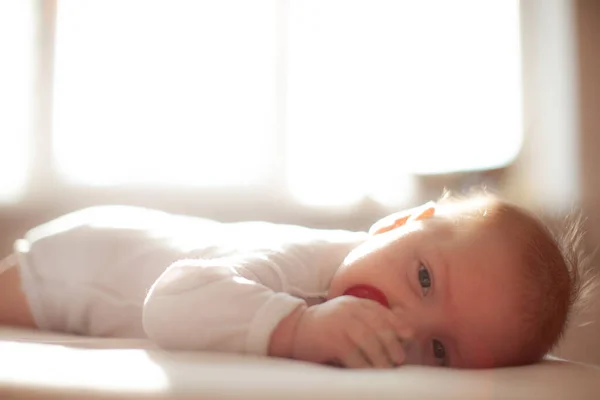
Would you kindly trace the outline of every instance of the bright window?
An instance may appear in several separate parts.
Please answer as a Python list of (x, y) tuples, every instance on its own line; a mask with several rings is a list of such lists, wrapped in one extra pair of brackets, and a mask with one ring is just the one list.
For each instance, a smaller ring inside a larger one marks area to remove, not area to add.
[(238, 185), (259, 182), (264, 179), (272, 151), (275, 99), (274, 87), (276, 35), (275, 2), (271, 0), (174, 1), (124, 0), (59, 0), (57, 16), (54, 136), (54, 149), (59, 169), (67, 178), (78, 183), (101, 185), (136, 184)]
[(23, 0), (2, 0), (0, 4), (0, 141), (0, 202), (13, 202), (18, 200), (23, 193), (27, 175), (29, 156), (29, 143), (32, 118), (33, 50), (33, 17), (32, 2)]
[(440, 0), (404, 1), (392, 0), (59, 0), (57, 19), (54, 114), (54, 152), (60, 172), (67, 179), (80, 184), (105, 185), (133, 184), (234, 185), (263, 184), (281, 176), (294, 197), (308, 204), (342, 204), (368, 196), (387, 202), (401, 201), (411, 190), (411, 175), (504, 167), (514, 159), (521, 146), (520, 58), (518, 0)]
[(521, 146), (520, 58), (518, 1), (442, 0), (401, 1), (361, 0), (304, 0), (291, 2), (289, 17), (289, 71), (287, 131), (289, 136), (289, 180), (294, 194), (310, 203), (340, 202), (370, 194), (378, 199), (394, 201), (410, 195), (411, 188), (407, 173), (426, 174), (485, 169), (505, 166), (513, 160)]

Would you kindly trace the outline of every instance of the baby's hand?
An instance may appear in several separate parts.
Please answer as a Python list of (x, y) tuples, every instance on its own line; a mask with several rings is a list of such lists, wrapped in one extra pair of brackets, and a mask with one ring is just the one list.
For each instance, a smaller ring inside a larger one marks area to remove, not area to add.
[(297, 359), (321, 363), (332, 363), (353, 368), (388, 368), (403, 364), (406, 355), (402, 343), (403, 338), (407, 338), (408, 330), (393, 312), (374, 301), (348, 296), (341, 296), (321, 304), (306, 308), (301, 316), (296, 329), (292, 356)]

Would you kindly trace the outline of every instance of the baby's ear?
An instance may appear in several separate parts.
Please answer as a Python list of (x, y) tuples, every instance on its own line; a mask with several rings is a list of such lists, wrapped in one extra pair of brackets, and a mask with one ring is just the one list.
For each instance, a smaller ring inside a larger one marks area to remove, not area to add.
[(435, 211), (435, 202), (429, 202), (418, 207), (406, 210), (391, 214), (379, 220), (373, 224), (369, 230), (369, 235), (375, 235), (389, 231), (404, 225), (410, 221), (416, 221), (428, 218), (434, 215)]

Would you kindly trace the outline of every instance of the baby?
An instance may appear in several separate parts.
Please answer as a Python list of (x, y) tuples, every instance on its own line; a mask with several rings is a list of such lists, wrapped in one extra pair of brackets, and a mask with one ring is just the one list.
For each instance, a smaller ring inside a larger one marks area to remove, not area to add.
[(261, 222), (226, 223), (138, 208), (119, 206), (93, 207), (64, 216), (31, 230), (15, 244), (15, 252), (0, 266), (0, 323), (93, 336), (147, 337), (163, 348), (233, 352), (275, 356), (358, 368), (365, 367), (384, 368), (407, 364), (436, 365), (463, 368), (480, 368), (522, 365), (538, 361), (558, 342), (565, 328), (567, 317), (582, 288), (578, 272), (582, 262), (578, 225), (558, 243), (537, 219), (520, 208), (487, 194), (464, 199), (445, 199), (382, 218), (367, 232), (323, 230)]

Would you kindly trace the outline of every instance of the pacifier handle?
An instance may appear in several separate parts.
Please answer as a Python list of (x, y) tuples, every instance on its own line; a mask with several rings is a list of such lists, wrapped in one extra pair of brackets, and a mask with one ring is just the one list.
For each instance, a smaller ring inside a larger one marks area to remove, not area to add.
[(379, 303), (385, 307), (389, 309), (389, 303), (385, 295), (378, 289), (372, 286), (365, 284), (361, 284), (350, 287), (342, 294), (346, 295), (373, 300)]

